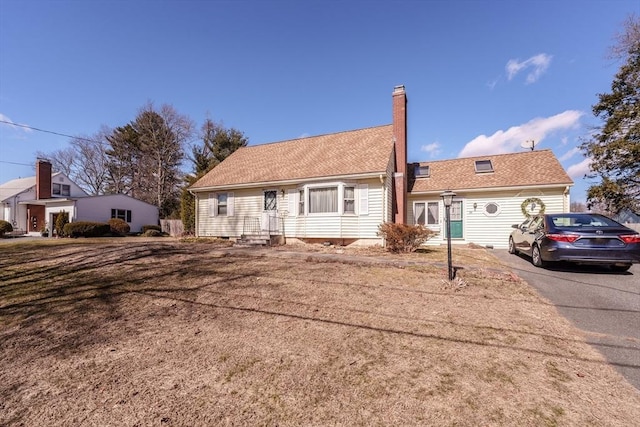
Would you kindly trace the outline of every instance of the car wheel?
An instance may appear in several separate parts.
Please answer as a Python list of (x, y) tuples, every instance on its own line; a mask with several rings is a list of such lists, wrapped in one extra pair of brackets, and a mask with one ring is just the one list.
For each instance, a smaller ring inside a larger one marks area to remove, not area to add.
[(631, 264), (625, 264), (623, 265), (611, 265), (610, 268), (612, 271), (617, 272), (624, 272), (628, 271), (631, 267)]
[(516, 254), (517, 251), (514, 243), (513, 238), (510, 237), (509, 240), (508, 248), (508, 252), (511, 254)]
[(538, 245), (533, 245), (532, 250), (532, 264), (537, 267), (542, 267), (544, 266), (544, 262), (541, 256), (540, 250)]

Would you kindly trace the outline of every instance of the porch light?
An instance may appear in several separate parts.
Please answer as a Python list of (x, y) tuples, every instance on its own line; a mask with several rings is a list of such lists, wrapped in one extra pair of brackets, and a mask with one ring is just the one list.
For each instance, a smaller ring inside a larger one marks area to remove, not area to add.
[(451, 236), (450, 213), (450, 208), (452, 204), (453, 198), (457, 194), (449, 190), (447, 190), (440, 194), (443, 201), (445, 208), (446, 228), (447, 240), (448, 262), (448, 278), (450, 281), (454, 279), (454, 271), (452, 265), (451, 242)]

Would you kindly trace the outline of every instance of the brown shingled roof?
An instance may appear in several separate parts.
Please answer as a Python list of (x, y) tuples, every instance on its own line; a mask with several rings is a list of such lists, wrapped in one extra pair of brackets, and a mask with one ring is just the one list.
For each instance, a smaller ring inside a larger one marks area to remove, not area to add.
[[(418, 163), (422, 166), (428, 165), (430, 170), (430, 176), (426, 178), (413, 178), (413, 166), (409, 166), (409, 192), (413, 193), (450, 190), (462, 190), (488, 188), (497, 188), (523, 186), (550, 185), (572, 185), (573, 182), (554, 155), (550, 149), (506, 154), (481, 156), (448, 160)], [(475, 164), (476, 160), (491, 160), (494, 172), (480, 173), (475, 173)]]
[(354, 175), (385, 172), (393, 150), (393, 132), (392, 125), (382, 126), (324, 135), (240, 148), (194, 184), (191, 189), (239, 185), (243, 184), (285, 181), (335, 176)]

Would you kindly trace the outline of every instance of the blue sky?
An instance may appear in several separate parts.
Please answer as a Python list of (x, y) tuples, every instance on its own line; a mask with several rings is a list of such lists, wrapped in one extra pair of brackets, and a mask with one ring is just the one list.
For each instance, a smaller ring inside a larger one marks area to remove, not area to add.
[[(408, 95), (408, 161), (421, 161), (520, 151), (522, 142), (534, 140), (539, 149), (552, 149), (576, 183), (571, 193), (573, 201), (584, 201), (589, 181), (583, 179), (589, 163), (576, 148), (599, 121), (590, 113), (599, 93), (607, 92), (621, 64), (606, 57), (627, 16), (640, 13), (638, 0), (556, 0), (292, 1), (250, 1), (0, 0), (0, 119), (68, 135), (92, 135), (103, 125), (116, 128), (134, 119), (139, 109), (150, 100), (157, 106), (169, 104), (200, 126), (207, 116), (245, 133), (252, 145), (391, 123), (391, 95), (394, 85), (404, 84)], [(0, 182), (32, 175), (36, 151), (48, 152), (67, 147), (70, 138), (0, 123)]]

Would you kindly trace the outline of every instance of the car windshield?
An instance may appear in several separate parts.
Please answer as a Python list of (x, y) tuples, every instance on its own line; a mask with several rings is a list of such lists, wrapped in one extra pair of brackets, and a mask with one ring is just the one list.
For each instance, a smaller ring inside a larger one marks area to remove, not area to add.
[(551, 220), (555, 226), (560, 227), (618, 227), (621, 225), (605, 216), (597, 215), (590, 215), (586, 214), (584, 215), (576, 215), (566, 216), (560, 215), (552, 216)]

